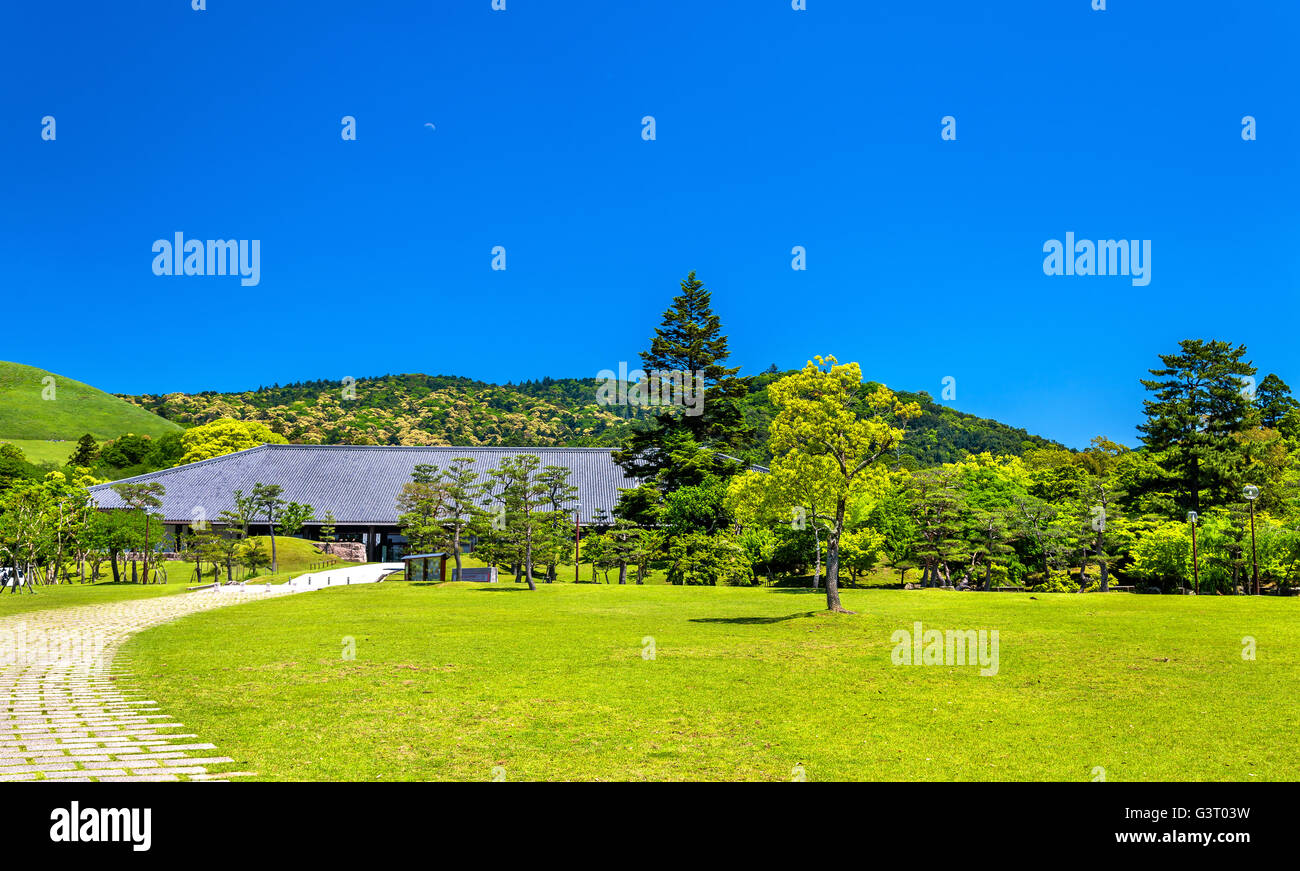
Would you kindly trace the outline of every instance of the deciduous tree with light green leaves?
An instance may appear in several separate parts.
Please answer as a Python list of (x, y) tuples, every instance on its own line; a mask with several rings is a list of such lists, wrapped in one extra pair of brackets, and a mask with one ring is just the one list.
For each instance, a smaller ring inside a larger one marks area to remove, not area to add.
[(841, 364), (830, 355), (809, 361), (802, 370), (770, 385), (769, 392), (777, 412), (771, 426), (771, 446), (774, 457), (773, 474), (788, 480), (794, 468), (825, 496), (825, 507), (818, 507), (816, 514), (828, 521), (826, 594), (828, 611), (846, 613), (839, 596), (840, 545), (848, 507), (853, 499), (879, 488), (887, 477), (881, 462), (900, 444), (904, 436), (903, 422), (920, 414), (919, 404), (902, 402), (884, 385), (868, 392), (864, 387), (858, 363)]
[(256, 421), (245, 421), (223, 418), (186, 430), (181, 438), (183, 455), (177, 465), (182, 465), (252, 448), (264, 444), (288, 444), (288, 439)]

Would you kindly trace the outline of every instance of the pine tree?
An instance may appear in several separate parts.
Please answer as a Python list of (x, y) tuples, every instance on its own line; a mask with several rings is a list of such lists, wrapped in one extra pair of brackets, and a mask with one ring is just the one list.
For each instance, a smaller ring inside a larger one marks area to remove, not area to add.
[(1159, 355), (1164, 367), (1150, 370), (1155, 379), (1142, 379), (1142, 383), (1156, 398), (1143, 401), (1147, 421), (1138, 427), (1144, 443), (1176, 485), (1183, 510), (1201, 511), (1203, 505), (1223, 504), (1233, 498), (1234, 475), (1241, 465), (1240, 446), (1235, 436), (1246, 428), (1252, 412), (1250, 399), (1243, 393), (1242, 377), (1254, 375), (1256, 368), (1243, 358), (1247, 348), (1220, 341), (1189, 340), (1182, 340), (1180, 353)]
[(1291, 390), (1277, 375), (1269, 373), (1257, 387), (1254, 403), (1260, 414), (1260, 421), (1265, 426), (1276, 429), (1288, 412), (1300, 408), (1300, 403), (1293, 398)]
[(91, 467), (99, 457), (99, 447), (93, 435), (87, 433), (78, 440), (77, 446), (68, 463), (69, 465), (86, 468)]
[[(673, 299), (641, 360), (648, 375), (654, 371), (685, 373), (690, 384), (697, 373), (703, 385), (703, 400), (698, 415), (679, 407), (667, 406), (647, 425), (634, 430), (623, 449), (613, 456), (629, 475), (643, 479), (658, 478), (669, 489), (697, 483), (705, 472), (726, 475), (739, 466), (716, 459), (712, 455), (746, 445), (750, 432), (739, 403), (748, 392), (744, 382), (736, 376), (741, 368), (725, 366), (729, 357), (728, 337), (723, 334), (720, 318), (712, 309), (710, 293), (692, 271), (681, 283), (681, 293)], [(705, 450), (712, 452), (704, 462), (691, 462), (691, 456)], [(674, 474), (685, 465), (693, 468), (687, 475)]]

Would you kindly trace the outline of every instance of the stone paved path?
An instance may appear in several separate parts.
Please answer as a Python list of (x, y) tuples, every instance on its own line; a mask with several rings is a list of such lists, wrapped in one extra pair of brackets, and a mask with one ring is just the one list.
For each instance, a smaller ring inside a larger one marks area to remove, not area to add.
[(228, 780), (251, 772), (211, 770), (229, 766), (232, 760), (167, 716), (155, 701), (133, 697), (118, 687), (117, 679), (127, 675), (112, 663), (118, 647), (131, 634), (190, 613), (297, 592), (286, 585), (268, 592), (259, 586), (256, 592), (202, 591), (141, 600), (40, 611), (0, 618), (0, 780), (127, 781)]
[(31, 612), (0, 619), (0, 781), (207, 781), (249, 776), (251, 772), (209, 770), (229, 766), (232, 760), (194, 734), (175, 731), (185, 728), (165, 714), (155, 701), (131, 697), (118, 686), (117, 679), (127, 674), (112, 663), (118, 647), (132, 634), (191, 613), (262, 599), (349, 585), (374, 583), (402, 567), (402, 563), (359, 566), (303, 575), (281, 585), (235, 584), (150, 599)]

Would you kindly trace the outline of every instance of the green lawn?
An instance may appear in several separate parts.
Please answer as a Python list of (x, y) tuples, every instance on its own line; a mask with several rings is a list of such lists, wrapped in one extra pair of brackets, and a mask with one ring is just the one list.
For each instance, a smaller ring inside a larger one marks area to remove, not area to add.
[[(136, 636), (123, 649), (138, 689), (208, 742), (264, 778), (321, 780), (490, 779), (499, 765), (508, 779), (787, 779), (800, 764), (809, 779), (1015, 779), (1092, 780), (1099, 765), (1108, 780), (1293, 780), (1300, 777), (1293, 732), (1300, 719), (1300, 627), (1296, 599), (1110, 595), (1029, 595), (886, 590), (847, 591), (843, 600), (858, 616), (827, 615), (822, 595), (795, 590), (556, 584), (532, 593), (516, 586), (386, 584), (304, 594), (194, 615)], [(1001, 671), (991, 678), (962, 666), (894, 666), (890, 634), (919, 620), (936, 629), (998, 629)], [(1242, 660), (1242, 637), (1257, 638), (1258, 660)], [(655, 638), (656, 659), (642, 658), (644, 637)], [(348, 638), (355, 639), (355, 660), (342, 657)]]
[(187, 587), (183, 584), (173, 583), (161, 585), (155, 584), (148, 585), (125, 583), (114, 584), (110, 581), (94, 584), (82, 584), (78, 583), (36, 586), (34, 595), (24, 592), (14, 593), (7, 587), (0, 594), (0, 618), (13, 614), (86, 605), (99, 604), (183, 593)]
[(11, 443), (18, 447), (23, 453), (27, 461), (36, 464), (52, 463), (59, 466), (65, 465), (77, 446), (76, 440), (65, 440), (57, 441), (41, 440), (13, 439), (3, 438), (0, 442)]
[[(24, 592), (15, 594), (6, 589), (0, 593), (0, 617), (9, 614), (118, 601), (184, 592), (188, 587), (213, 581), (207, 564), (202, 582), (196, 580), (193, 563), (168, 561), (164, 564), (168, 575), (168, 583), (147, 585), (130, 582), (130, 564), (126, 568), (121, 583), (112, 583), (110, 566), (106, 564), (100, 566), (101, 581), (85, 584), (77, 582), (35, 586), (35, 595)], [(265, 568), (252, 579), (260, 583), (283, 583), (291, 578), (317, 569), (324, 557), (306, 540), (278, 536), (276, 541), (280, 572), (272, 574)], [(245, 579), (246, 570), (236, 565), (234, 577), (237, 581)], [(341, 568), (360, 564), (341, 561), (330, 564), (327, 568)], [(269, 554), (269, 537), (253, 536), (259, 539)], [(220, 579), (225, 580), (224, 570)]]

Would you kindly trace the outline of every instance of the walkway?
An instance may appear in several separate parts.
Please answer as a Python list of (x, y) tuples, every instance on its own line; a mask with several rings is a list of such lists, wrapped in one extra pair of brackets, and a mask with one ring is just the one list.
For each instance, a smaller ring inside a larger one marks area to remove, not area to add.
[(238, 584), (154, 598), (26, 613), (0, 618), (0, 781), (191, 781), (226, 780), (252, 772), (210, 770), (233, 762), (193, 734), (178, 732), (184, 726), (162, 712), (155, 701), (133, 697), (118, 687), (118, 680), (129, 675), (113, 664), (115, 651), (132, 634), (192, 613), (272, 597), (354, 584), (374, 583), (403, 566), (399, 563), (372, 565), (312, 573), (280, 585)]

